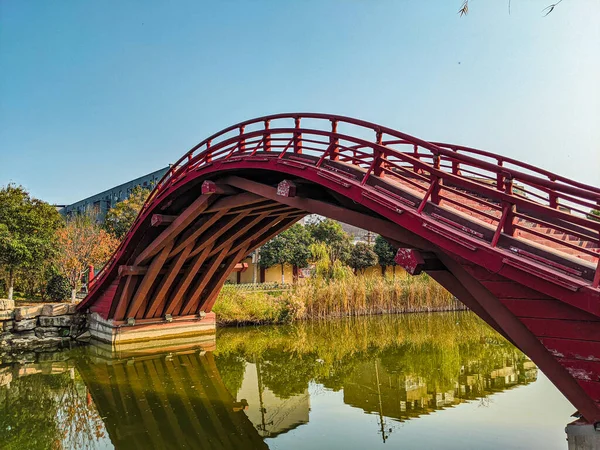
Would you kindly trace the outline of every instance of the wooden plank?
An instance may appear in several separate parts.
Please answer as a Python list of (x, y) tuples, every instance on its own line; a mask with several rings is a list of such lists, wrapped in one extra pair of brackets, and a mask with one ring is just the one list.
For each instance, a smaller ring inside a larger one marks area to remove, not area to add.
[(546, 337), (542, 337), (540, 340), (548, 350), (556, 357), (563, 357), (572, 359), (595, 360), (600, 360), (600, 342), (587, 341), (576, 339), (566, 339)]
[(249, 221), (240, 228), (231, 228), (226, 232), (225, 232), (213, 248), (209, 257), (214, 255), (226, 248), (231, 248), (233, 242), (235, 242), (238, 238), (242, 237), (245, 233), (253, 227), (258, 224), (270, 214), (268, 213), (263, 213)]
[(244, 192), (236, 195), (224, 197), (220, 199), (213, 205), (204, 212), (210, 213), (222, 210), (223, 209), (229, 210), (230, 209), (242, 206), (251, 205), (260, 202), (264, 202), (266, 199), (258, 195), (248, 192)]
[[(133, 297), (133, 298), (128, 307), (126, 317), (137, 317), (137, 314), (144, 302), (148, 303), (148, 295), (151, 287), (167, 259), (174, 244), (171, 240), (152, 261), (147, 272), (138, 286)], [(144, 306), (142, 312), (146, 311)]]
[(163, 314), (172, 314), (176, 311), (178, 311), (183, 299), (185, 293), (202, 265), (206, 260), (212, 248), (212, 245), (205, 247), (203, 251), (196, 256), (186, 270), (182, 278), (177, 285), (171, 295)]
[(176, 255), (189, 245), (189, 244), (194, 242), (209, 228), (226, 214), (227, 210), (224, 209), (209, 216), (204, 216), (197, 221), (194, 225), (184, 231), (178, 239), (176, 244), (169, 257)]
[(184, 250), (178, 254), (172, 262), (168, 269), (168, 273), (163, 278), (154, 294), (151, 302), (148, 307), (144, 317), (151, 318), (155, 317), (163, 311), (165, 304), (166, 296), (176, 277), (181, 270), (183, 265), (187, 259), (195, 244), (194, 242), (190, 242)]
[(216, 278), (211, 279), (209, 284), (207, 286), (208, 294), (202, 302), (197, 307), (196, 312), (204, 311), (206, 312), (210, 312), (224, 283), (233, 269), (237, 262), (246, 256), (248, 248), (247, 245), (228, 257), (225, 263), (225, 267)]
[[(248, 246), (248, 253), (259, 247), (277, 235), (294, 225), (301, 217), (296, 217), (298, 216), (291, 217), (287, 215), (282, 216), (281, 220), (274, 220), (265, 225), (256, 233), (256, 237), (252, 236)], [(245, 242), (240, 243), (236, 243), (234, 248), (232, 248), (232, 252), (238, 250), (244, 246)]]
[(275, 201), (314, 214), (318, 214), (356, 226), (360, 228), (367, 229), (400, 242), (407, 246), (431, 251), (436, 250), (432, 243), (417, 235), (401, 228), (389, 221), (354, 211), (344, 207), (318, 200), (300, 197), (282, 197), (277, 195), (276, 188), (237, 176), (230, 176), (223, 178), (222, 182)]
[(196, 219), (208, 206), (211, 195), (203, 195), (198, 198), (178, 216), (176, 220), (172, 223), (151, 243), (139, 254), (135, 260), (135, 265), (141, 265), (147, 261), (153, 256), (157, 254), (160, 250), (170, 242)]
[(531, 299), (503, 298), (499, 297), (500, 301), (514, 314), (518, 317), (576, 320), (582, 320), (596, 322), (600, 322), (600, 318), (584, 311), (554, 299)]
[(160, 226), (167, 225), (175, 221), (178, 216), (174, 215), (154, 214), (153, 214), (151, 218), (151, 226), (154, 227)]
[(573, 377), (579, 380), (594, 381), (600, 381), (600, 360), (592, 361), (579, 359), (559, 358), (559, 362), (570, 372)]
[(567, 339), (576, 339), (580, 340), (600, 342), (600, 328), (597, 322), (578, 321), (570, 320), (542, 319), (522, 318), (521, 321), (536, 337), (551, 337)]
[(217, 254), (208, 265), (208, 266), (197, 281), (194, 286), (190, 291), (184, 304), (178, 313), (178, 315), (186, 315), (197, 309), (202, 292), (223, 261), (227, 256), (232, 243), (230, 242), (222, 249), (221, 253)]
[(108, 317), (117, 320), (124, 320), (128, 305), (131, 298), (135, 289), (135, 286), (137, 282), (136, 276), (127, 276), (124, 287), (122, 291), (116, 308), (113, 317)]
[(135, 275), (143, 275), (147, 272), (148, 268), (147, 266), (120, 265), (118, 268), (118, 275), (121, 277)]
[(503, 281), (486, 281), (480, 280), (480, 283), (490, 290), (495, 296), (505, 298), (519, 298), (542, 299), (551, 299), (551, 297), (517, 283), (509, 280)]
[(206, 237), (200, 237), (194, 250), (190, 253), (190, 257), (193, 257), (204, 250), (209, 245), (212, 247), (219, 237), (225, 233), (246, 217), (249, 213), (249, 211), (245, 211), (237, 216), (232, 217), (226, 221), (220, 222), (216, 224), (209, 230), (205, 234)]
[(578, 380), (579, 383), (589, 396), (596, 401), (600, 401), (600, 382), (596, 381)]

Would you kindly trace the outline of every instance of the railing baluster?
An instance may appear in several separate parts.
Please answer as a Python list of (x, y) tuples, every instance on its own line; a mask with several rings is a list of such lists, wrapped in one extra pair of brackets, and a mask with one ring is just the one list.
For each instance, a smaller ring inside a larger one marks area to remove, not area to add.
[(337, 136), (337, 130), (338, 120), (332, 120), (331, 122), (332, 130), (332, 134), (330, 138), (330, 148), (331, 146), (330, 159), (333, 161), (339, 161), (339, 140)]
[[(440, 178), (433, 189), (431, 194), (432, 202), (435, 204), (439, 205), (440, 203), (440, 196), (439, 194), (443, 183), (443, 179)], [(438, 154), (434, 154), (433, 161), (433, 165), (434, 169), (439, 170), (440, 168), (440, 155)]]
[[(246, 143), (245, 139), (241, 139), (239, 145), (239, 151), (240, 153), (244, 153), (246, 148)], [(243, 125), (239, 127), (239, 134), (242, 135), (243, 135), (245, 130), (245, 126)], [(234, 153), (233, 150), (232, 153)]]
[[(294, 153), (298, 154), (302, 154), (302, 147), (301, 132), (299, 131), (295, 131), (294, 134)], [(300, 117), (296, 117), (295, 120), (295, 126), (296, 130), (300, 130)]]
[(212, 162), (212, 159), (211, 140), (207, 140), (206, 147), (206, 153), (205, 162), (208, 163)]
[(270, 125), (270, 121), (265, 119), (264, 124), (265, 131), (264, 136), (264, 149), (267, 153), (271, 151), (271, 142)]
[[(503, 169), (500, 169), (496, 174), (496, 184), (497, 190), (501, 191), (504, 189), (503, 184), (503, 179), (502, 170)], [(502, 168), (503, 166), (503, 161), (502, 159), (498, 159), (498, 167)]]
[[(386, 160), (385, 155), (378, 147), (376, 153), (374, 150), (374, 174), (377, 176), (382, 178), (386, 176), (382, 166)], [(382, 132), (377, 130), (376, 137), (376, 141), (379, 146), (383, 145), (382, 144)]]
[[(549, 204), (550, 208), (557, 209), (558, 207), (558, 198), (557, 194), (553, 191), (549, 193)], [(554, 177), (549, 177), (550, 181), (555, 182), (556, 182), (556, 178)]]
[[(510, 204), (507, 210), (506, 217), (503, 226), (503, 232), (513, 237), (515, 233), (514, 222), (516, 205)], [(513, 195), (513, 180), (511, 174), (506, 174), (504, 177), (505, 193), (511, 196)]]

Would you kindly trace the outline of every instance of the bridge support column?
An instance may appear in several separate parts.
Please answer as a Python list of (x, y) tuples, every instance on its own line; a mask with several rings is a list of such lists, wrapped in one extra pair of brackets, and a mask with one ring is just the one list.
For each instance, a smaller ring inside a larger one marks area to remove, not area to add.
[(88, 317), (88, 325), (93, 343), (113, 352), (122, 353), (145, 353), (157, 348), (164, 349), (174, 347), (178, 348), (198, 346), (203, 347), (214, 347), (216, 327), (215, 312), (205, 313), (202, 317), (192, 317), (176, 318), (171, 321), (157, 319), (153, 320), (142, 320), (130, 323), (126, 323), (105, 319), (95, 312)]
[(568, 448), (570, 450), (589, 450), (600, 449), (600, 429), (597, 429), (594, 425), (580, 419), (567, 425), (565, 430), (567, 434)]

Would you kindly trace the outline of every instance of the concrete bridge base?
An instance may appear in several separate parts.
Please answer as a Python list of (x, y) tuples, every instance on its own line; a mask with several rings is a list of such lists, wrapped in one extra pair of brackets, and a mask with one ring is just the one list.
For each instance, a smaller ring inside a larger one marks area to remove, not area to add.
[(598, 424), (594, 425), (580, 419), (567, 425), (566, 429), (568, 445), (568, 450), (600, 450), (600, 425)]
[(199, 317), (180, 319), (176, 319), (170, 322), (165, 320), (145, 321), (130, 324), (120, 323), (102, 318), (98, 313), (92, 313), (88, 318), (88, 327), (92, 338), (92, 342), (99, 352), (108, 355), (135, 355), (159, 352), (179, 351), (189, 348), (200, 347), (206, 350), (212, 350), (215, 345), (216, 322), (215, 314), (211, 312)]

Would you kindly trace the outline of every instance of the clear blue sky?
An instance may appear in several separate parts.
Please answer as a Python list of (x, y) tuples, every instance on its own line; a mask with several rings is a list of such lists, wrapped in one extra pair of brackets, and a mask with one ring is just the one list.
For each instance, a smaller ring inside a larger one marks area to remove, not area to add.
[(288, 111), (331, 112), (375, 121), (425, 139), (459, 143), (505, 154), (594, 185), (600, 185), (600, 2), (596, 0), (565, 0), (545, 19), (540, 11), (553, 0), (512, 0), (512, 12), (508, 14), (508, 0), (471, 0), (471, 14), (461, 19), (456, 13), (463, 0), (388, 0), (154, 1), (0, 1), (0, 186), (12, 182), (24, 185), (36, 196), (52, 203), (69, 203), (169, 164), (206, 136), (237, 121), (265, 114)]

